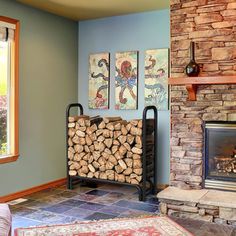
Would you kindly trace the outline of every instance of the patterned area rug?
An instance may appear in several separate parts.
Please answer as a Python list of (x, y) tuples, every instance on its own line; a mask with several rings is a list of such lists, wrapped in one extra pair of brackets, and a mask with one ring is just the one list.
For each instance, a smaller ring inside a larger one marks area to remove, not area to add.
[(72, 224), (58, 225), (27, 228), (20, 228), (15, 230), (15, 236), (193, 236), (193, 235), (177, 224), (167, 217), (161, 217), (155, 216), (153, 217), (132, 218), (126, 219), (119, 219), (107, 220), (80, 222)]

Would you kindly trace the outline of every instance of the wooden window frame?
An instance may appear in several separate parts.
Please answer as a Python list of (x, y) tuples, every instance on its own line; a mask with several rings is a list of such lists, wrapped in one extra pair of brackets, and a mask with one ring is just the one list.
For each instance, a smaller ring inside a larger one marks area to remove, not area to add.
[(11, 112), (10, 116), (10, 128), (11, 126), (10, 133), (11, 131), (10, 140), (11, 146), (10, 155), (6, 155), (1, 157), (0, 160), (0, 164), (6, 163), (13, 162), (17, 160), (19, 156), (19, 31), (20, 25), (19, 20), (14, 19), (3, 16), (0, 16), (0, 21), (3, 21), (15, 25), (14, 40), (14, 41), (11, 46), (11, 57), (12, 55), (13, 59), (11, 62), (11, 68), (13, 68), (10, 73), (11, 75), (11, 95), (10, 108)]

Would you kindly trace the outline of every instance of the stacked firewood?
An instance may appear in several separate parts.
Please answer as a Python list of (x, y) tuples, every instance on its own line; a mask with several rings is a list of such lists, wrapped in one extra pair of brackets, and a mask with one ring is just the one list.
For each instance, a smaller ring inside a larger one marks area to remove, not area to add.
[(84, 116), (79, 116), (69, 117), (68, 124), (68, 156), (69, 176), (75, 176), (104, 179), (135, 184), (139, 184), (142, 180), (142, 149), (143, 145), (142, 140), (142, 120), (132, 120), (128, 122), (120, 117), (107, 117), (103, 118), (99, 117), (91, 117), (82, 115)]
[(230, 157), (222, 156), (218, 156), (214, 158), (216, 168), (219, 173), (236, 173), (236, 159), (235, 155), (234, 157), (228, 156)]

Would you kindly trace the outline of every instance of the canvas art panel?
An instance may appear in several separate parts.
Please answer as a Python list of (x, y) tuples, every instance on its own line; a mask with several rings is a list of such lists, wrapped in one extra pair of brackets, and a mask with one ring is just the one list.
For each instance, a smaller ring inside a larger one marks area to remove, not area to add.
[(120, 52), (116, 53), (116, 61), (115, 66), (116, 64), (115, 86), (115, 109), (119, 110), (126, 109), (124, 110), (133, 109), (137, 109), (138, 105), (137, 99), (138, 91), (138, 52), (136, 51), (129, 51), (125, 52)]
[(110, 54), (106, 52), (104, 53), (89, 54), (89, 108), (92, 109), (109, 109), (109, 94), (110, 72)]
[(169, 49), (154, 49), (152, 50), (147, 50), (145, 54), (145, 106), (153, 105), (156, 106), (158, 110), (168, 110), (168, 88), (169, 66)]

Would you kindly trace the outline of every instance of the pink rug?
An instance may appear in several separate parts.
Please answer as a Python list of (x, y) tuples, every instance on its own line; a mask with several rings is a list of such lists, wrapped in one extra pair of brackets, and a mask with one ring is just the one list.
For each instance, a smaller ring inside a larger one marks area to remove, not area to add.
[(133, 218), (125, 219), (116, 219), (108, 220), (92, 221), (80, 222), (71, 224), (59, 225), (36, 227), (15, 229), (15, 236), (194, 236), (183, 228), (167, 217), (152, 216), (152, 217)]

